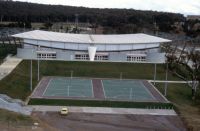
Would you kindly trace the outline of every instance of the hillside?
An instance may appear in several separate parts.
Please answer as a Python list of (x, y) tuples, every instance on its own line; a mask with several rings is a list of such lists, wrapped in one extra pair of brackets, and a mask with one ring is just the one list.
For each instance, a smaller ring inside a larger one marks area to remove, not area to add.
[(0, 1), (0, 21), (25, 22), (67, 22), (65, 21), (71, 22), (75, 22), (75, 14), (79, 14), (79, 21), (84, 23), (88, 22), (95, 26), (99, 26), (100, 25), (104, 27), (109, 27), (115, 29), (117, 33), (125, 33), (138, 32), (142, 28), (146, 28), (152, 30), (155, 21), (159, 27), (161, 31), (169, 31), (174, 29), (170, 26), (176, 22), (180, 22), (185, 20), (185, 17), (181, 14), (170, 13), (153, 11), (143, 11), (131, 9), (101, 9), (95, 8), (75, 7), (71, 6), (53, 5), (48, 5), (32, 3), (22, 2)]

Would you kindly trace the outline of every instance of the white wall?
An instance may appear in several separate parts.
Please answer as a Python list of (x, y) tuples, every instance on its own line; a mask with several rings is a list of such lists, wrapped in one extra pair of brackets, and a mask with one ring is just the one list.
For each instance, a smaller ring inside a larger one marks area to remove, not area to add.
[[(48, 47), (62, 49), (74, 50), (78, 50), (82, 51), (83, 50), (87, 51), (90, 44), (86, 43), (68, 43), (57, 42), (45, 41), (40, 41), (34, 40), (24, 39), (24, 42), (27, 43), (35, 45), (43, 46)], [(154, 48), (159, 47), (160, 44), (158, 43), (153, 43), (149, 44), (111, 44), (96, 44), (95, 46), (97, 47), (97, 51), (117, 51), (130, 50), (134, 50), (150, 48)]]

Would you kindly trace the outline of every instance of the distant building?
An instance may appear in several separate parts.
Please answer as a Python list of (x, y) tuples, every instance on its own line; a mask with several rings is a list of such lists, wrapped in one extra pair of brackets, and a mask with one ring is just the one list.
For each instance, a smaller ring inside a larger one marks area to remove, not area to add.
[(171, 40), (161, 38), (141, 33), (137, 34), (131, 34), (109, 35), (101, 35), (79, 34), (62, 33), (36, 30), (35, 31), (31, 31), (14, 35), (12, 36), (14, 37), (22, 39), (23, 41), (22, 47), (17, 49), (17, 56), (24, 59), (36, 59), (53, 60), (76, 61), (96, 61), (119, 62), (132, 62), (161, 63), (165, 63), (165, 53), (160, 53), (160, 44), (162, 43), (171, 42)]
[(200, 20), (200, 15), (188, 15), (187, 18), (187, 20)]

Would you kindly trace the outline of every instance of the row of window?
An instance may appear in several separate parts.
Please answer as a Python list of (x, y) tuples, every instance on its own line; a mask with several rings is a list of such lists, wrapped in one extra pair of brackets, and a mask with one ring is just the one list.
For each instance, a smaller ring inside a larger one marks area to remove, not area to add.
[(75, 57), (76, 60), (89, 60), (89, 55), (87, 54), (76, 54)]
[[(132, 62), (130, 61), (137, 62), (145, 62), (146, 61), (146, 57), (144, 56), (127, 56), (127, 61), (128, 61)], [(75, 57), (76, 60), (89, 60), (89, 55), (87, 54), (76, 54)], [(96, 55), (95, 58), (95, 60), (109, 60), (109, 59), (108, 55)]]
[(127, 61), (131, 61), (140, 62), (145, 62), (146, 61), (146, 57), (144, 56), (127, 56)]
[[(89, 60), (89, 55), (87, 54), (76, 54), (75, 57), (76, 60)], [(108, 55), (95, 55), (95, 60), (108, 60)]]
[(37, 58), (48, 59), (55, 59), (57, 57), (56, 54), (57, 53), (38, 53), (37, 56)]
[[(56, 59), (57, 57), (56, 53), (38, 53), (37, 56), (37, 58), (48, 59)], [(128, 55), (127, 57), (127, 61), (138, 62), (144, 62), (146, 61), (146, 57), (144, 56), (134, 56)], [(76, 60), (89, 60), (89, 55), (87, 54), (76, 54), (75, 57)], [(109, 60), (109, 56), (107, 55), (95, 55), (95, 60)]]

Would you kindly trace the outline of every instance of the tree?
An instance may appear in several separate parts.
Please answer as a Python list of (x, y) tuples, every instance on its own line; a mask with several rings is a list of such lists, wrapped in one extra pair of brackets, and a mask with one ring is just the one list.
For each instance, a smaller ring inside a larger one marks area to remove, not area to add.
[[(179, 51), (178, 50), (177, 46), (172, 45), (167, 47), (166, 46), (167, 56), (167, 61), (169, 65), (169, 69), (175, 74), (179, 76), (181, 78), (185, 80), (191, 88), (192, 92), (191, 91), (192, 97), (192, 99), (195, 99), (196, 94), (198, 86), (199, 86), (200, 80), (200, 52), (195, 50), (195, 48), (189, 51), (190, 50), (185, 50), (184, 46), (181, 51), (180, 56), (179, 56), (175, 53)], [(188, 45), (191, 46), (193, 45)]]
[(47, 29), (49, 29), (54, 25), (50, 22), (47, 22), (43, 24), (45, 25), (43, 26)]
[(187, 58), (188, 62), (183, 64), (186, 68), (186, 69), (188, 72), (189, 77), (191, 78), (191, 82), (188, 82), (188, 84), (192, 89), (192, 96), (194, 100), (195, 98), (198, 85), (199, 87), (200, 77), (200, 52), (198, 51), (193, 51), (195, 52), (190, 52), (187, 56)]
[[(143, 11), (131, 9), (101, 9), (95, 8), (75, 7), (71, 6), (53, 5), (48, 5), (32, 3), (25, 2), (11, 1), (6, 2), (0, 0), (0, 20), (7, 21), (14, 22), (18, 21), (22, 22), (26, 21), (33, 22), (67, 22), (65, 21), (74, 22), (75, 18), (74, 14), (79, 14), (79, 22), (84, 23), (88, 21), (91, 23), (95, 23), (99, 26), (106, 27), (106, 29), (110, 29), (106, 32), (112, 32), (114, 33), (119, 32), (119, 33), (123, 32), (128, 33), (126, 29), (129, 25), (134, 25), (133, 29), (128, 31), (134, 30), (132, 31), (135, 32), (135, 30), (139, 30), (144, 27), (148, 29), (152, 29), (152, 25), (154, 21), (163, 28), (165, 28), (161, 30), (167, 31), (171, 30), (170, 25), (178, 21), (182, 21), (186, 18), (181, 14), (171, 13), (152, 11)], [(153, 21), (153, 16), (156, 19)]]

